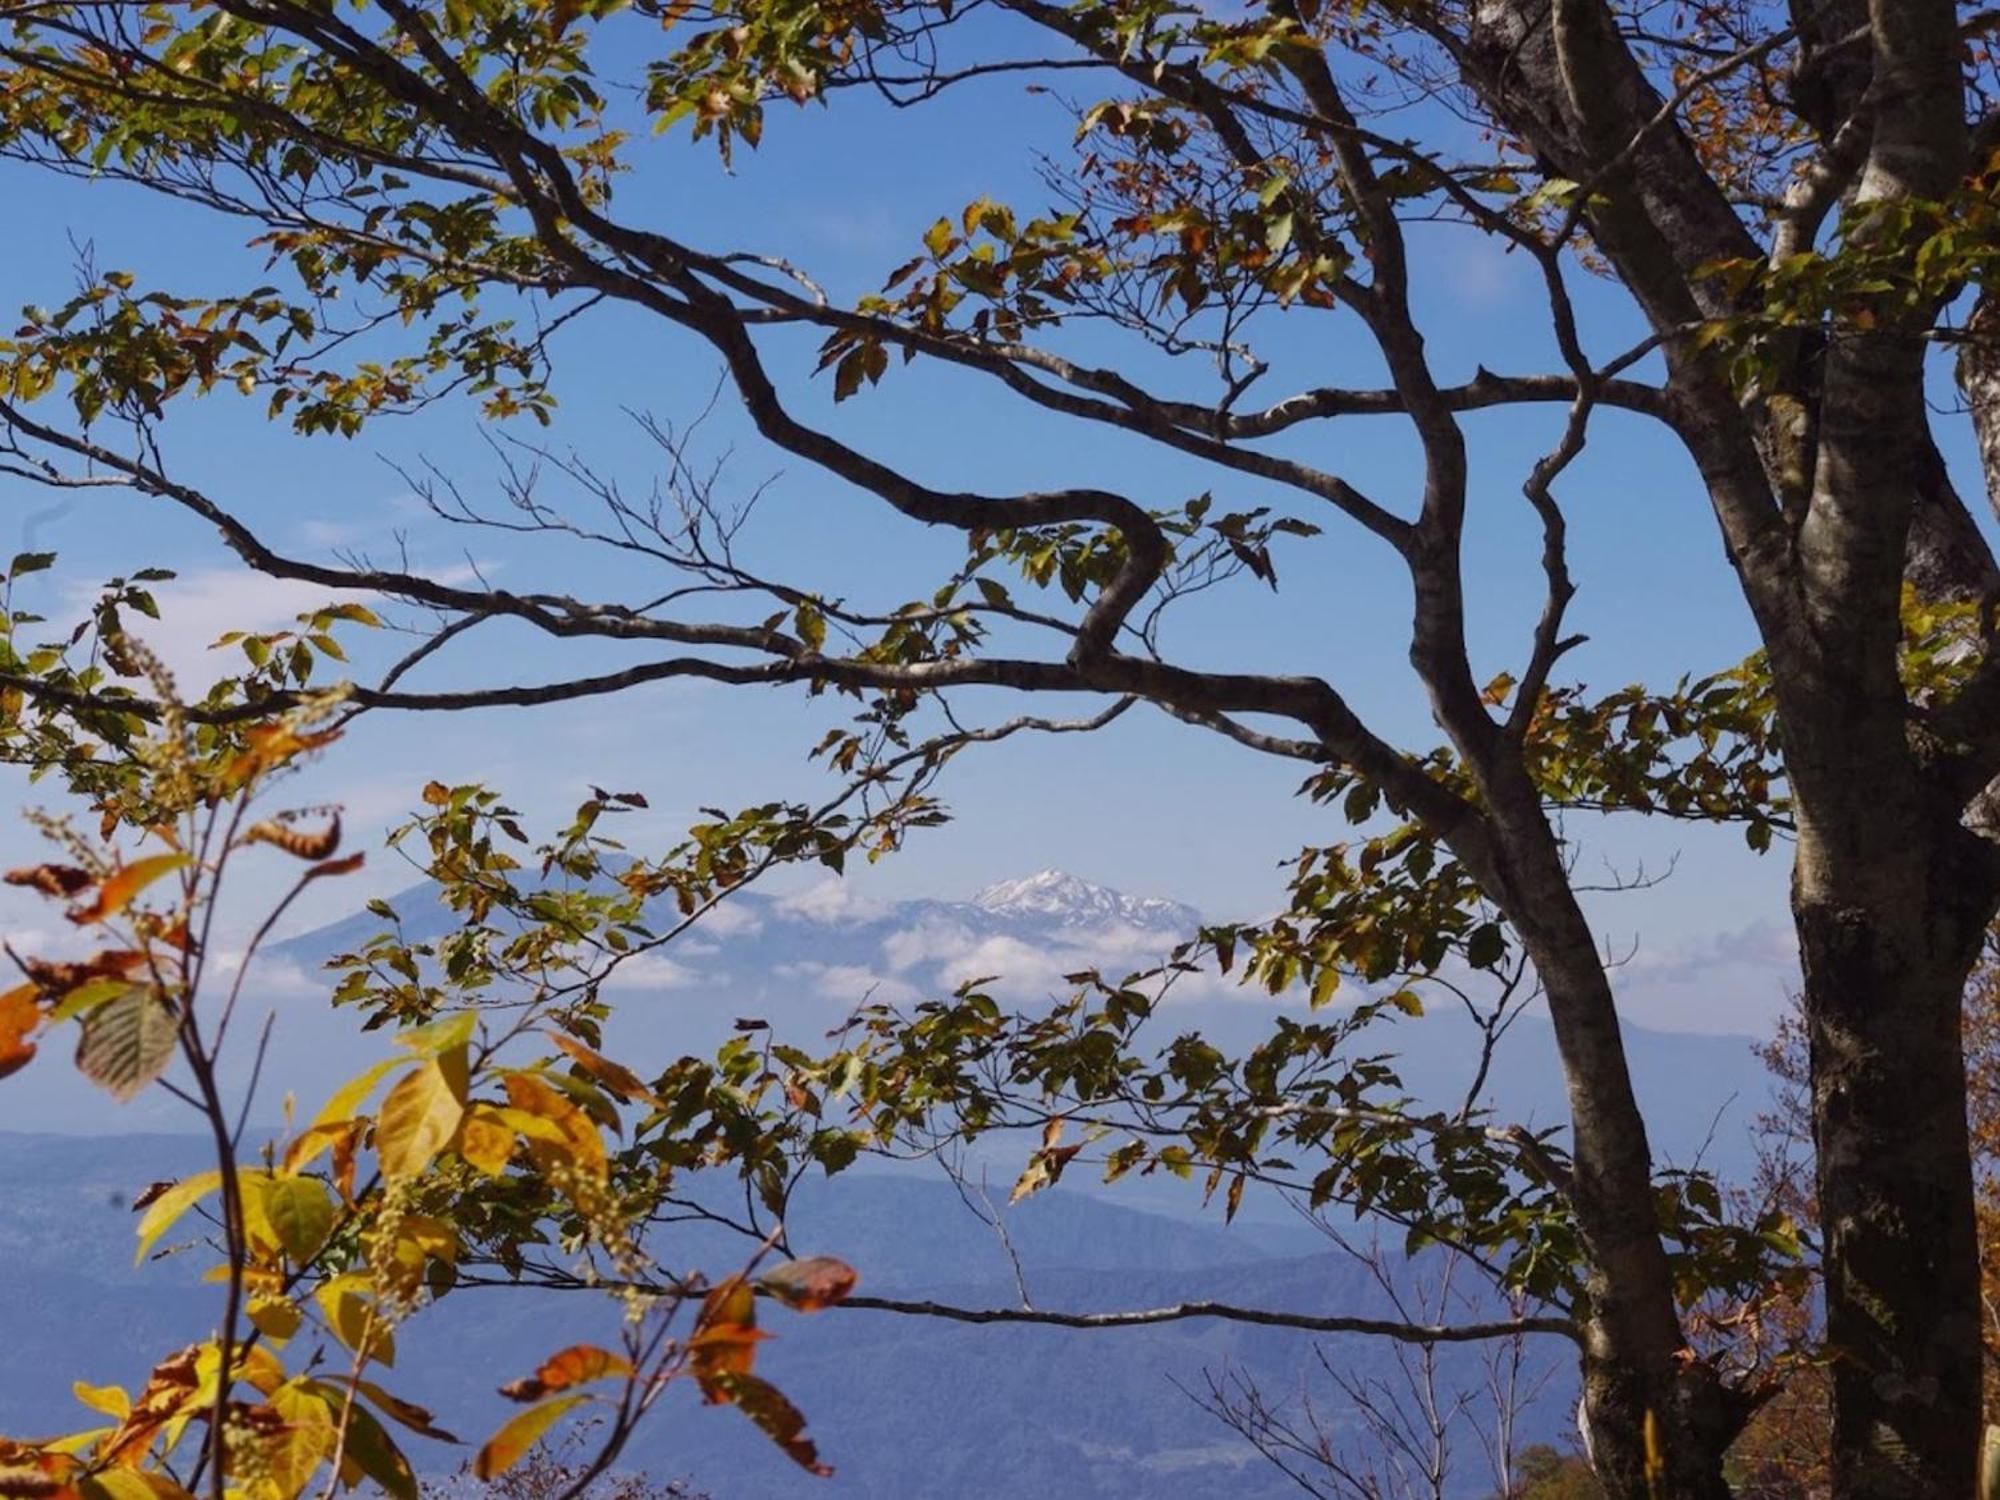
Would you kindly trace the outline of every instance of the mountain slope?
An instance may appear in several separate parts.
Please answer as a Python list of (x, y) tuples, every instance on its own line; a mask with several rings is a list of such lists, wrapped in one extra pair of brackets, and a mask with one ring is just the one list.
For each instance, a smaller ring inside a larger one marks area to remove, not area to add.
[[(675, 1392), (643, 1429), (629, 1458), (661, 1475), (690, 1475), (722, 1500), (800, 1500), (897, 1495), (919, 1500), (1196, 1500), (1275, 1500), (1288, 1482), (1193, 1402), (1211, 1375), (1244, 1374), (1276, 1399), (1328, 1394), (1316, 1346), (1351, 1372), (1393, 1377), (1392, 1355), (1377, 1343), (1205, 1320), (1099, 1333), (1028, 1327), (969, 1327), (860, 1309), (808, 1318), (774, 1312), (759, 1365), (805, 1410), (835, 1479), (818, 1482), (793, 1467), (734, 1411), (700, 1409), (691, 1392)], [(11, 1279), (0, 1317), (0, 1432), (49, 1433), (86, 1426), (88, 1414), (67, 1397), (70, 1378), (135, 1387), (154, 1358), (207, 1331), (219, 1293), (197, 1279), (201, 1253), (134, 1268), (128, 1198), (146, 1179), (193, 1170), (204, 1160), (200, 1138), (0, 1136), (0, 1241)], [(1178, 1223), (1054, 1189), (1012, 1213), (1009, 1233), (1036, 1306), (1073, 1310), (1159, 1306), (1205, 1296), (1308, 1312), (1387, 1313), (1361, 1267), (1314, 1237)], [(806, 1192), (792, 1221), (801, 1244), (851, 1259), (870, 1291), (984, 1307), (1018, 1305), (1019, 1289), (996, 1240), (940, 1181), (880, 1173)], [(494, 1388), (570, 1342), (615, 1338), (620, 1308), (592, 1295), (465, 1287), (420, 1313), (383, 1384), (430, 1406), (461, 1435), (476, 1440), (509, 1414)], [(1549, 1437), (1567, 1422), (1567, 1379), (1557, 1379), (1523, 1417), (1524, 1432)], [(675, 1240), (669, 1260), (694, 1266), (742, 1249), (687, 1235)], [(449, 1471), (467, 1450), (415, 1443), (412, 1456), (428, 1473)], [(1447, 1377), (1475, 1382), (1476, 1355), (1461, 1350), (1448, 1359)], [(1484, 1494), (1477, 1473), (1467, 1473), (1467, 1495)]]

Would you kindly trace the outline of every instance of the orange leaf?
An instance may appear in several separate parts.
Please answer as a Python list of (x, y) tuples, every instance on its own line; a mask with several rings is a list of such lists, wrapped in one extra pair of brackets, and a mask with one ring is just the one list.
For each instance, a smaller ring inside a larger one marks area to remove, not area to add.
[(586, 1073), (623, 1101), (628, 1103), (642, 1101), (657, 1103), (658, 1097), (638, 1076), (622, 1065), (610, 1060), (578, 1041), (555, 1030), (549, 1029), (544, 1033)]
[(166, 875), (191, 863), (188, 855), (176, 853), (146, 857), (124, 866), (100, 884), (96, 900), (89, 905), (72, 908), (67, 914), (71, 922), (81, 925), (102, 921), (122, 913), (147, 886)]
[(332, 730), (303, 733), (285, 724), (254, 726), (245, 732), (246, 749), (232, 761), (225, 775), (225, 782), (232, 789), (241, 786), (267, 770), (283, 764), (301, 754), (327, 745), (340, 737), (340, 731)]
[(745, 1324), (717, 1323), (690, 1337), (687, 1345), (690, 1367), (698, 1380), (706, 1404), (724, 1404), (730, 1399), (722, 1389), (722, 1382), (734, 1377), (747, 1377), (754, 1368), (757, 1345), (771, 1336), (766, 1332)]
[(560, 1160), (600, 1180), (607, 1169), (606, 1150), (598, 1130), (581, 1111), (550, 1086), (528, 1073), (508, 1072), (503, 1079), (511, 1106), (555, 1124), (565, 1140), (563, 1145), (531, 1137), (527, 1145), (531, 1155), (545, 1172)]
[(521, 1413), (504, 1425), (481, 1449), (473, 1462), (473, 1473), (480, 1481), (489, 1480), (515, 1464), (564, 1412), (591, 1398), (579, 1393), (554, 1400)]
[(755, 1327), (755, 1294), (750, 1284), (738, 1275), (716, 1287), (706, 1298), (694, 1332), (687, 1344), (689, 1364), (701, 1387), (705, 1401), (713, 1405), (731, 1400), (718, 1383), (729, 1376), (748, 1376), (754, 1365), (757, 1344), (770, 1336)]
[(779, 1300), (800, 1311), (813, 1312), (838, 1304), (850, 1294), (858, 1281), (858, 1273), (849, 1265), (836, 1257), (816, 1256), (783, 1262), (764, 1274), (759, 1283)]
[(599, 1379), (629, 1376), (633, 1368), (628, 1360), (607, 1350), (591, 1345), (575, 1345), (552, 1356), (541, 1365), (534, 1376), (513, 1382), (499, 1390), (501, 1394), (515, 1401), (530, 1401)]
[(27, 1039), (41, 1024), (44, 1015), (36, 1002), (40, 992), (38, 985), (29, 983), (0, 994), (0, 1079), (8, 1076), (25, 1066), (37, 1053), (37, 1045)]

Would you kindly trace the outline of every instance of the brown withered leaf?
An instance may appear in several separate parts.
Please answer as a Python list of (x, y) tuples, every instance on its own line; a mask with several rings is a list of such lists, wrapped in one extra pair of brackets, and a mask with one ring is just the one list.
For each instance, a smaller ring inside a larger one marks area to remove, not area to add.
[(153, 1182), (133, 1198), (129, 1208), (133, 1212), (139, 1212), (144, 1210), (177, 1185), (178, 1179), (166, 1179)]
[(98, 979), (123, 977), (143, 965), (144, 955), (136, 950), (101, 950), (87, 959), (75, 962), (53, 962), (30, 958), (22, 960), (22, 969), (47, 997), (58, 1000), (73, 989)]
[(335, 853), (341, 841), (342, 828), (340, 815), (336, 810), (325, 827), (312, 830), (300, 829), (284, 818), (266, 819), (252, 825), (240, 838), (242, 844), (266, 843), (304, 860), (315, 861), (326, 860)]
[(198, 1386), (198, 1347), (190, 1345), (157, 1364), (125, 1420), (100, 1442), (93, 1455), (99, 1462), (134, 1465), (151, 1447), (160, 1430), (196, 1397)]
[(79, 867), (51, 864), (9, 869), (2, 878), (6, 884), (28, 887), (48, 896), (67, 899), (95, 883), (95, 877)]
[(805, 1418), (796, 1406), (771, 1384), (751, 1374), (733, 1372), (716, 1377), (713, 1400), (735, 1404), (792, 1460), (816, 1476), (824, 1477), (832, 1475), (832, 1468), (820, 1461), (814, 1443), (804, 1436)]

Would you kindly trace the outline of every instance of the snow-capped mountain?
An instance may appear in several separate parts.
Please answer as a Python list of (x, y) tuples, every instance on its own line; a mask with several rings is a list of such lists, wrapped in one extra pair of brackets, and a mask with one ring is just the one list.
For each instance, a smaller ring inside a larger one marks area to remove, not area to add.
[[(1006, 1005), (1029, 1009), (1076, 993), (1070, 975), (1094, 969), (1111, 980), (1157, 967), (1203, 924), (1199, 911), (1169, 899), (1126, 894), (1060, 871), (1048, 870), (987, 886), (967, 899), (886, 901), (867, 896), (859, 882), (833, 880), (781, 893), (754, 887), (737, 893), (677, 940), (623, 964), (604, 991), (613, 1008), (607, 1045), (645, 1072), (684, 1054), (707, 1054), (734, 1033), (740, 1017), (767, 1022), (775, 1036), (807, 1048), (819, 1047), (863, 1005), (886, 1004), (906, 1010), (974, 983)], [(361, 912), (266, 950), (245, 990), (245, 1011), (275, 1018), (263, 1073), (266, 1098), (275, 1102), (289, 1089), (310, 1109), (339, 1081), (380, 1059), (389, 1043), (353, 1010), (324, 1004), (335, 979), (324, 966), (332, 955), (357, 949), (385, 926), (375, 914)], [(1742, 1038), (1638, 1032), (1628, 1039), (1640, 1096), (1653, 1104), (1654, 1145), (1680, 1161), (1705, 1148), (1715, 1165), (1735, 1137), (1725, 1130), (1706, 1148), (1720, 1118), (1735, 1122), (1761, 1106), (1768, 1086), (1760, 1065)], [(1305, 1019), (1305, 998), (1294, 993), (1275, 1002), (1258, 987), (1208, 972), (1179, 976), (1141, 1046), (1150, 1051), (1189, 1031), (1239, 1057), (1268, 1038), (1277, 1008)], [(1477, 1052), (1474, 1035), (1451, 1007), (1371, 1033), (1370, 1046), (1397, 1055), (1397, 1068), (1413, 1096), (1442, 1104), (1462, 1099)], [(176, 1121), (174, 1101), (160, 1094), (157, 1118), (137, 1109), (109, 1114), (65, 1069), (33, 1069), (8, 1083), (16, 1120), (67, 1130), (151, 1129)], [(1504, 1061), (1487, 1079), (1496, 1107), (1511, 1120), (1550, 1125), (1566, 1119), (1564, 1086), (1546, 1027), (1531, 1017), (1509, 1034)], [(420, 942), (440, 937), (459, 922), (426, 883), (390, 897), (407, 938)]]
[(989, 885), (974, 896), (970, 905), (995, 916), (1054, 922), (1064, 926), (1085, 926), (1115, 922), (1164, 933), (1175, 938), (1190, 936), (1201, 925), (1201, 914), (1191, 906), (1160, 898), (1130, 896), (1052, 868), (1028, 876)]

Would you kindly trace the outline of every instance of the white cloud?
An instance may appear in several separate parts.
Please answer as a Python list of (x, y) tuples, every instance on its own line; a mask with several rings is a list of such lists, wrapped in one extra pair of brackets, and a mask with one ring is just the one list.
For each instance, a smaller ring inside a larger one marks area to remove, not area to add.
[(772, 903), (773, 909), (782, 915), (821, 925), (852, 925), (874, 920), (885, 914), (888, 908), (881, 903), (860, 895), (848, 884), (837, 878), (830, 878), (804, 890), (781, 897)]
[[(763, 918), (744, 901), (725, 900), (701, 916), (696, 929), (706, 935), (725, 940), (733, 938), (754, 935), (763, 928)], [(682, 947), (684, 951), (693, 951), (684, 941)]]
[(320, 518), (309, 518), (300, 526), (300, 537), (309, 545), (324, 548), (338, 548), (380, 533), (380, 523), (364, 523), (351, 520), (335, 520)]
[[(292, 627), (298, 615), (338, 601), (371, 603), (378, 597), (367, 592), (335, 590), (324, 585), (268, 576), (246, 567), (209, 566), (186, 571), (171, 580), (148, 586), (160, 607), (162, 619), (152, 620), (128, 611), (125, 626), (155, 651), (174, 675), (183, 697), (198, 697), (220, 677), (243, 669), (247, 665), (237, 648), (211, 649), (218, 638), (230, 631), (262, 632)], [(73, 619), (82, 616), (97, 599), (97, 588), (76, 581), (63, 590), (63, 606)], [(462, 564), (429, 574), (440, 583), (467, 584), (494, 570), (488, 564)]]
[(864, 966), (821, 963), (817, 961), (802, 961), (777, 966), (772, 972), (776, 977), (804, 981), (814, 995), (849, 1005), (868, 1003), (903, 1005), (922, 998), (922, 991), (898, 978), (879, 974)]
[(1623, 1015), (1640, 1024), (1664, 1029), (1768, 1035), (1789, 994), (1800, 986), (1800, 974), (1795, 935), (1787, 924), (1761, 919), (1737, 929), (1710, 934), (1653, 950), (1645, 947), (1613, 972)]
[[(949, 953), (934, 953), (939, 986), (952, 989), (973, 979), (992, 976), (994, 990), (1017, 998), (1039, 997), (1068, 990), (1067, 974), (1096, 968), (1113, 980), (1133, 971), (1151, 969), (1164, 959), (1168, 951), (1159, 934), (1119, 925), (1076, 934), (1080, 941), (1045, 942), (1004, 935), (989, 936)], [(1175, 984), (1175, 998), (1192, 998), (1200, 986)]]
[[(208, 567), (189, 571), (170, 581), (148, 586), (161, 607), (162, 619), (155, 621), (127, 612), (126, 627), (160, 656), (185, 696), (197, 696), (220, 677), (245, 666), (242, 655), (209, 649), (220, 635), (232, 630), (267, 631), (292, 625), (296, 615), (329, 602), (333, 594), (326, 587), (271, 577), (245, 568)], [(81, 614), (96, 598), (96, 589), (73, 583), (66, 593), (68, 607)]]
[(689, 967), (659, 955), (647, 953), (637, 955), (624, 961), (611, 971), (603, 988), (616, 992), (637, 991), (653, 992), (687, 988), (699, 982), (702, 975)]
[(902, 972), (922, 963), (951, 958), (964, 953), (975, 941), (974, 935), (961, 923), (933, 919), (893, 933), (883, 940), (881, 947), (892, 971)]

